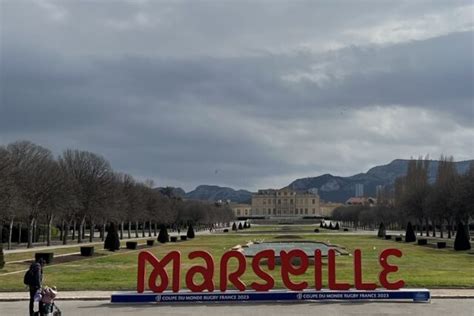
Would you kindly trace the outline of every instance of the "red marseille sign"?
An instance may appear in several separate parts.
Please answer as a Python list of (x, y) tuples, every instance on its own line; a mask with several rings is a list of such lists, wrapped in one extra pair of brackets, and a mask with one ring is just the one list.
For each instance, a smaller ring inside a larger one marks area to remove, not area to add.
[[(229, 251), (223, 254), (219, 263), (219, 275), (215, 274), (216, 266), (215, 261), (212, 255), (205, 251), (193, 251), (188, 254), (188, 260), (199, 259), (204, 261), (204, 265), (194, 265), (187, 270), (185, 276), (186, 288), (193, 292), (201, 292), (205, 291), (212, 292), (217, 288), (222, 292), (226, 291), (229, 283), (241, 292), (250, 289), (260, 292), (268, 291), (274, 288), (275, 281), (272, 276), (261, 268), (260, 264), (264, 261), (268, 270), (275, 270), (275, 250), (268, 249), (258, 253), (252, 258), (251, 265), (253, 272), (258, 279), (247, 286), (240, 278), (246, 273), (247, 263), (244, 254), (238, 251)], [(160, 260), (150, 252), (144, 251), (138, 255), (138, 267), (137, 292), (142, 294), (145, 290), (146, 276), (146, 267), (148, 262), (153, 268), (148, 278), (148, 288), (155, 293), (162, 293), (171, 285), (172, 292), (179, 292), (181, 288), (180, 280), (181, 272), (181, 253), (177, 251), (171, 251)], [(299, 249), (294, 249), (289, 251), (280, 251), (280, 257), (281, 261), (280, 276), (286, 288), (293, 291), (301, 291), (307, 289), (311, 286), (318, 291), (322, 289), (322, 257), (320, 249), (314, 252), (314, 263), (310, 268), (310, 261), (305, 252)], [(389, 274), (398, 271), (398, 267), (388, 262), (388, 257), (402, 257), (402, 252), (397, 249), (384, 249), (379, 256), (380, 271), (378, 279), (380, 286), (388, 290), (398, 290), (404, 286), (403, 279), (391, 283), (388, 279)], [(361, 249), (356, 249), (353, 256), (354, 286), (356, 290), (373, 290), (377, 288), (377, 282), (363, 282), (362, 269)], [(351, 284), (337, 281), (336, 260), (336, 254), (334, 249), (329, 249), (328, 254), (328, 273), (327, 277), (329, 289), (343, 291), (351, 289)], [(312, 270), (314, 278), (311, 285), (306, 281), (297, 282), (292, 280), (293, 276), (305, 274), (308, 270)], [(239, 264), (231, 272), (228, 264), (230, 260), (234, 260)], [(196, 275), (202, 276), (202, 282), (198, 283), (194, 281)], [(170, 277), (165, 267), (170, 265), (172, 274)], [(299, 265), (292, 264), (298, 258)]]

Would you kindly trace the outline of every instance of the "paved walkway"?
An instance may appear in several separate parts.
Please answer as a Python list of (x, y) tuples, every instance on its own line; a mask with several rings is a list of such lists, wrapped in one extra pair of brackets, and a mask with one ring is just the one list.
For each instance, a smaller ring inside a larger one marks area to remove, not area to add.
[[(61, 301), (56, 303), (64, 315), (73, 316), (96, 316), (112, 315), (117, 316), (143, 316), (147, 315), (154, 316), (158, 315), (163, 316), (173, 315), (186, 316), (219, 316), (223, 315), (232, 316), (250, 315), (255, 316), (282, 316), (331, 315), (335, 316), (344, 315), (364, 316), (369, 315), (418, 315), (428, 316), (439, 315), (473, 316), (474, 312), (474, 299), (434, 299), (429, 303), (397, 302), (326, 302), (284, 303), (230, 304), (201, 304), (201, 303), (173, 305), (147, 304), (113, 304), (103, 301)], [(2, 315), (27, 315), (28, 302), (0, 302), (0, 311)]]
[[(58, 300), (110, 300), (111, 295), (115, 291), (65, 291), (59, 293)], [(432, 298), (470, 298), (474, 299), (474, 288), (472, 289), (434, 289), (430, 290)], [(0, 292), (0, 301), (14, 301), (29, 300), (29, 295), (25, 287), (25, 292)]]

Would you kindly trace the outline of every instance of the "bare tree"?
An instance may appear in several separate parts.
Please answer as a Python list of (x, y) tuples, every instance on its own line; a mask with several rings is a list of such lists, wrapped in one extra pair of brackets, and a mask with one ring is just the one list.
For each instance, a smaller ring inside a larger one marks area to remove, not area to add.
[(57, 191), (61, 184), (58, 180), (56, 170), (56, 163), (50, 151), (47, 149), (27, 141), (20, 141), (8, 145), (7, 148), (13, 160), (14, 180), (19, 196), (26, 209), (26, 215), (28, 222), (28, 247), (33, 247), (33, 229), (41, 212), (45, 210), (53, 204), (53, 200)]
[(89, 239), (91, 242), (94, 235), (95, 223), (96, 219), (100, 217), (100, 213), (104, 208), (108, 197), (107, 192), (113, 180), (113, 173), (109, 162), (102, 157), (90, 152), (74, 150), (66, 150), (59, 159), (60, 164), (63, 170), (74, 180), (72, 184), (80, 209), (78, 214), (79, 218), (79, 227), (78, 242), (81, 243), (83, 238), (83, 233), (87, 219), (89, 221), (90, 229), (90, 234)]

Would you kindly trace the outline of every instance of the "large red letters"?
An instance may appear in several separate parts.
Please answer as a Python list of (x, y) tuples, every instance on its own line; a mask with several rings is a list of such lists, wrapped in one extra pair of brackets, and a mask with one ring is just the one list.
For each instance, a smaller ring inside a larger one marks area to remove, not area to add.
[[(170, 286), (170, 278), (166, 266), (171, 263), (171, 290), (177, 293), (180, 289), (180, 275), (181, 255), (179, 251), (171, 251), (160, 260), (147, 250), (138, 254), (137, 293), (144, 293), (146, 286), (146, 266), (148, 262), (153, 268), (148, 278), (148, 287), (152, 292), (159, 293), (164, 291)], [(204, 261), (204, 265), (193, 265), (187, 272), (185, 276), (186, 287), (193, 292), (214, 291), (215, 262), (211, 254), (205, 251), (194, 251), (189, 253), (188, 258), (192, 260), (199, 258)], [(298, 276), (306, 273), (309, 265), (309, 259), (305, 252), (299, 249), (280, 252), (281, 265), (280, 272), (283, 283), (288, 290), (299, 291), (308, 288), (308, 282), (304, 281), (298, 282), (291, 281), (291, 276)], [(246, 270), (247, 262), (243, 253), (233, 250), (223, 254), (220, 261), (219, 286), (220, 291), (225, 292), (229, 281), (238, 291), (246, 291), (246, 286), (241, 279)], [(267, 249), (258, 253), (252, 258), (252, 270), (259, 279), (251, 283), (250, 287), (256, 291), (269, 291), (274, 287), (275, 281), (272, 276), (260, 266), (265, 259), (269, 271), (275, 270), (276, 260), (274, 250)], [(402, 257), (402, 252), (397, 249), (384, 249), (379, 256), (379, 263), (382, 269), (379, 275), (379, 282), (381, 286), (389, 290), (397, 290), (404, 286), (404, 280), (393, 282), (388, 281), (388, 275), (398, 271), (398, 267), (388, 263), (388, 256)], [(336, 254), (334, 249), (328, 249), (328, 289), (341, 291), (350, 289), (350, 283), (336, 282)], [(362, 271), (362, 253), (357, 248), (354, 252), (354, 285), (357, 290), (373, 290), (377, 288), (377, 283), (363, 282)], [(322, 289), (322, 255), (319, 249), (314, 252), (314, 287), (317, 291)], [(229, 262), (234, 258), (237, 262), (237, 267), (229, 273)], [(203, 281), (197, 285), (194, 280), (195, 276), (201, 274)], [(300, 261), (294, 265), (294, 260)]]
[(238, 261), (238, 266), (237, 271), (229, 274), (228, 279), (238, 290), (243, 291), (245, 290), (245, 284), (239, 279), (244, 273), (246, 269), (246, 261), (245, 257), (241, 252), (237, 251), (229, 251), (224, 254), (221, 259), (220, 264), (220, 290), (224, 292), (227, 288), (227, 271), (228, 261), (232, 258), (236, 258)]
[(261, 260), (265, 258), (267, 259), (267, 265), (269, 270), (273, 270), (275, 267), (275, 254), (274, 250), (268, 249), (270, 250), (264, 250), (258, 253), (253, 257), (252, 262), (252, 268), (256, 275), (260, 278), (266, 282), (262, 284), (256, 282), (252, 282), (251, 286), (254, 290), (259, 291), (268, 291), (274, 287), (274, 280), (271, 275), (261, 269), (260, 264)]
[(396, 290), (402, 288), (404, 285), (404, 281), (400, 280), (396, 282), (390, 283), (387, 279), (388, 274), (394, 272), (398, 271), (398, 266), (390, 265), (386, 259), (390, 256), (402, 257), (402, 252), (398, 249), (391, 249), (386, 249), (380, 254), (379, 258), (379, 262), (383, 269), (379, 276), (379, 281), (381, 285), (385, 288), (389, 290)]

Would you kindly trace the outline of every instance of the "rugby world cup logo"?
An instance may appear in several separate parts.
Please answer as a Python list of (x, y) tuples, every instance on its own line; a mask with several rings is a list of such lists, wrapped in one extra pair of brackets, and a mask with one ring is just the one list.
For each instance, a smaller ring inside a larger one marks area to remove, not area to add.
[(161, 295), (157, 295), (155, 298), (156, 303), (157, 302), (160, 302), (161, 300)]

